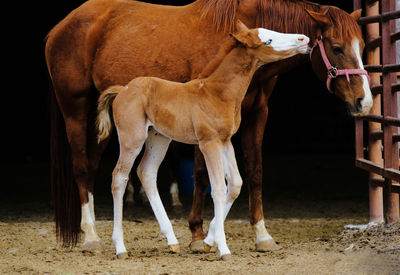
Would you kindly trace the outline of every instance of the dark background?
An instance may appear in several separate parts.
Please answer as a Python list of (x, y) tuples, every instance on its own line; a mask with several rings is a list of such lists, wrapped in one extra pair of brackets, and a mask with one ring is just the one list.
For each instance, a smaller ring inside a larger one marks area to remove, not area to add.
[[(264, 138), (264, 160), (265, 179), (268, 183), (266, 189), (269, 196), (294, 197), (303, 197), (330, 199), (346, 197), (366, 197), (367, 188), (367, 174), (354, 166), (354, 123), (352, 118), (348, 116), (343, 102), (331, 95), (313, 73), (309, 63), (281, 77), (269, 103), (270, 109), (266, 132)], [(22, 192), (40, 192), (47, 195), (49, 191), (49, 173), (48, 169), (49, 157), (49, 111), (48, 101), (49, 83), (44, 54), (45, 38), (50, 29), (70, 12), (85, 1), (64, 0), (44, 2), (15, 2), (4, 8), (3, 19), (7, 18), (2, 27), (3, 55), (3, 84), (1, 105), (2, 151), (0, 155), (0, 165), (3, 176), (4, 196), (17, 195)], [(102, 166), (107, 173), (111, 168), (119, 151), (114, 143), (107, 150)], [(336, 5), (348, 12), (352, 12), (352, 1), (320, 0), (315, 3)], [(151, 3), (182, 5), (193, 1), (159, 1), (149, 1)], [(109, 191), (109, 184), (98, 184), (97, 189)], [(238, 157), (240, 161), (241, 155), (238, 147)]]

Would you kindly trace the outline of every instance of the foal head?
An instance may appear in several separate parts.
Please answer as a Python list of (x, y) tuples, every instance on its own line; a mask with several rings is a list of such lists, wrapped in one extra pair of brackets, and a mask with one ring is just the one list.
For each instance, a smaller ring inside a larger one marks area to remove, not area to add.
[(361, 57), (363, 52), (364, 44), (361, 31), (357, 23), (357, 21), (361, 14), (361, 10), (348, 14), (342, 10), (329, 6), (324, 6), (320, 12), (307, 11), (310, 16), (316, 21), (319, 27), (319, 35), (310, 54), (313, 69), (317, 75), (322, 81), (326, 81), (327, 89), (346, 102), (350, 113), (354, 116), (360, 116), (368, 114), (372, 106), (372, 96), (369, 84), (369, 77), (367, 73), (364, 69)]
[(234, 38), (234, 39), (245, 46), (250, 54), (256, 57), (259, 61), (259, 65), (261, 65), (277, 61), (291, 57), (295, 55), (308, 53), (309, 49), (308, 44), (310, 39), (306, 36), (301, 34), (288, 34), (272, 31), (264, 28), (248, 29), (239, 19), (236, 24), (236, 33), (230, 35)]

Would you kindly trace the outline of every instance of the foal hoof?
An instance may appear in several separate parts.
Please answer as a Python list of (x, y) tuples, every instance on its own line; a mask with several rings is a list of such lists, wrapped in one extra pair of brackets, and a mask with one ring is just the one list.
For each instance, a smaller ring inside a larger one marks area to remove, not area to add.
[(180, 245), (178, 244), (173, 244), (168, 246), (171, 253), (179, 253), (180, 251)]
[(221, 259), (224, 261), (229, 261), (231, 258), (231, 254), (225, 254), (221, 256)]
[(190, 250), (193, 252), (197, 253), (201, 253), (205, 252), (204, 245), (204, 244), (203, 240), (195, 240), (197, 241), (192, 241), (189, 246)]
[(104, 250), (104, 246), (102, 242), (100, 241), (88, 241), (90, 242), (85, 242), (82, 247), (83, 250), (86, 251), (102, 251)]
[(270, 240), (265, 240), (258, 243), (256, 243), (256, 251), (261, 252), (275, 251), (281, 249), (281, 247), (275, 243), (276, 242), (272, 239), (268, 239)]
[(124, 252), (116, 255), (117, 259), (126, 259), (128, 257), (128, 253), (126, 252)]
[(212, 246), (208, 245), (207, 243), (203, 242), (204, 244), (204, 252), (209, 253), (211, 250)]

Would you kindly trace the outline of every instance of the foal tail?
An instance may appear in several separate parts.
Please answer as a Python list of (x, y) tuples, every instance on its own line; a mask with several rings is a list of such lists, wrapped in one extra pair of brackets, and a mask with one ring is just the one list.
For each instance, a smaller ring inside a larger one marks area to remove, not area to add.
[(112, 123), (110, 115), (110, 108), (112, 103), (117, 95), (121, 91), (126, 88), (123, 86), (117, 86), (119, 85), (110, 87), (99, 96), (98, 105), (97, 109), (98, 113), (96, 122), (98, 131), (98, 144), (105, 139), (110, 135), (112, 128)]

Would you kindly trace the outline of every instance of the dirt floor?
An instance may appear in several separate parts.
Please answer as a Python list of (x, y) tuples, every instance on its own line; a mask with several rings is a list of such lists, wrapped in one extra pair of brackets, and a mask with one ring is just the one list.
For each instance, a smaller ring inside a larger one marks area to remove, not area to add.
[[(227, 262), (218, 260), (217, 253), (201, 254), (194, 254), (189, 251), (190, 234), (187, 221), (190, 198), (184, 200), (185, 210), (178, 213), (168, 210), (176, 234), (181, 244), (181, 251), (178, 255), (169, 253), (165, 239), (160, 236), (159, 228), (150, 209), (144, 206), (125, 208), (124, 225), (126, 246), (130, 256), (125, 260), (116, 259), (111, 238), (112, 228), (112, 211), (110, 201), (99, 198), (96, 202), (97, 230), (105, 245), (105, 251), (96, 253), (84, 252), (78, 247), (71, 249), (62, 248), (56, 241), (51, 211), (48, 204), (42, 202), (4, 201), (0, 211), (0, 270), (2, 274), (22, 273), (27, 274), (208, 274), (376, 274), (400, 274), (400, 225), (379, 226), (363, 230), (345, 230), (344, 225), (367, 223), (367, 205), (365, 201), (335, 200), (318, 202), (314, 201), (284, 201), (266, 202), (264, 206), (267, 226), (270, 233), (281, 246), (281, 251), (262, 253), (254, 251), (254, 236), (248, 221), (248, 208), (246, 199), (240, 199), (234, 206), (226, 222), (227, 243), (232, 252), (232, 259)], [(206, 214), (205, 227), (207, 228), (212, 212), (212, 204), (209, 197), (206, 204)]]

